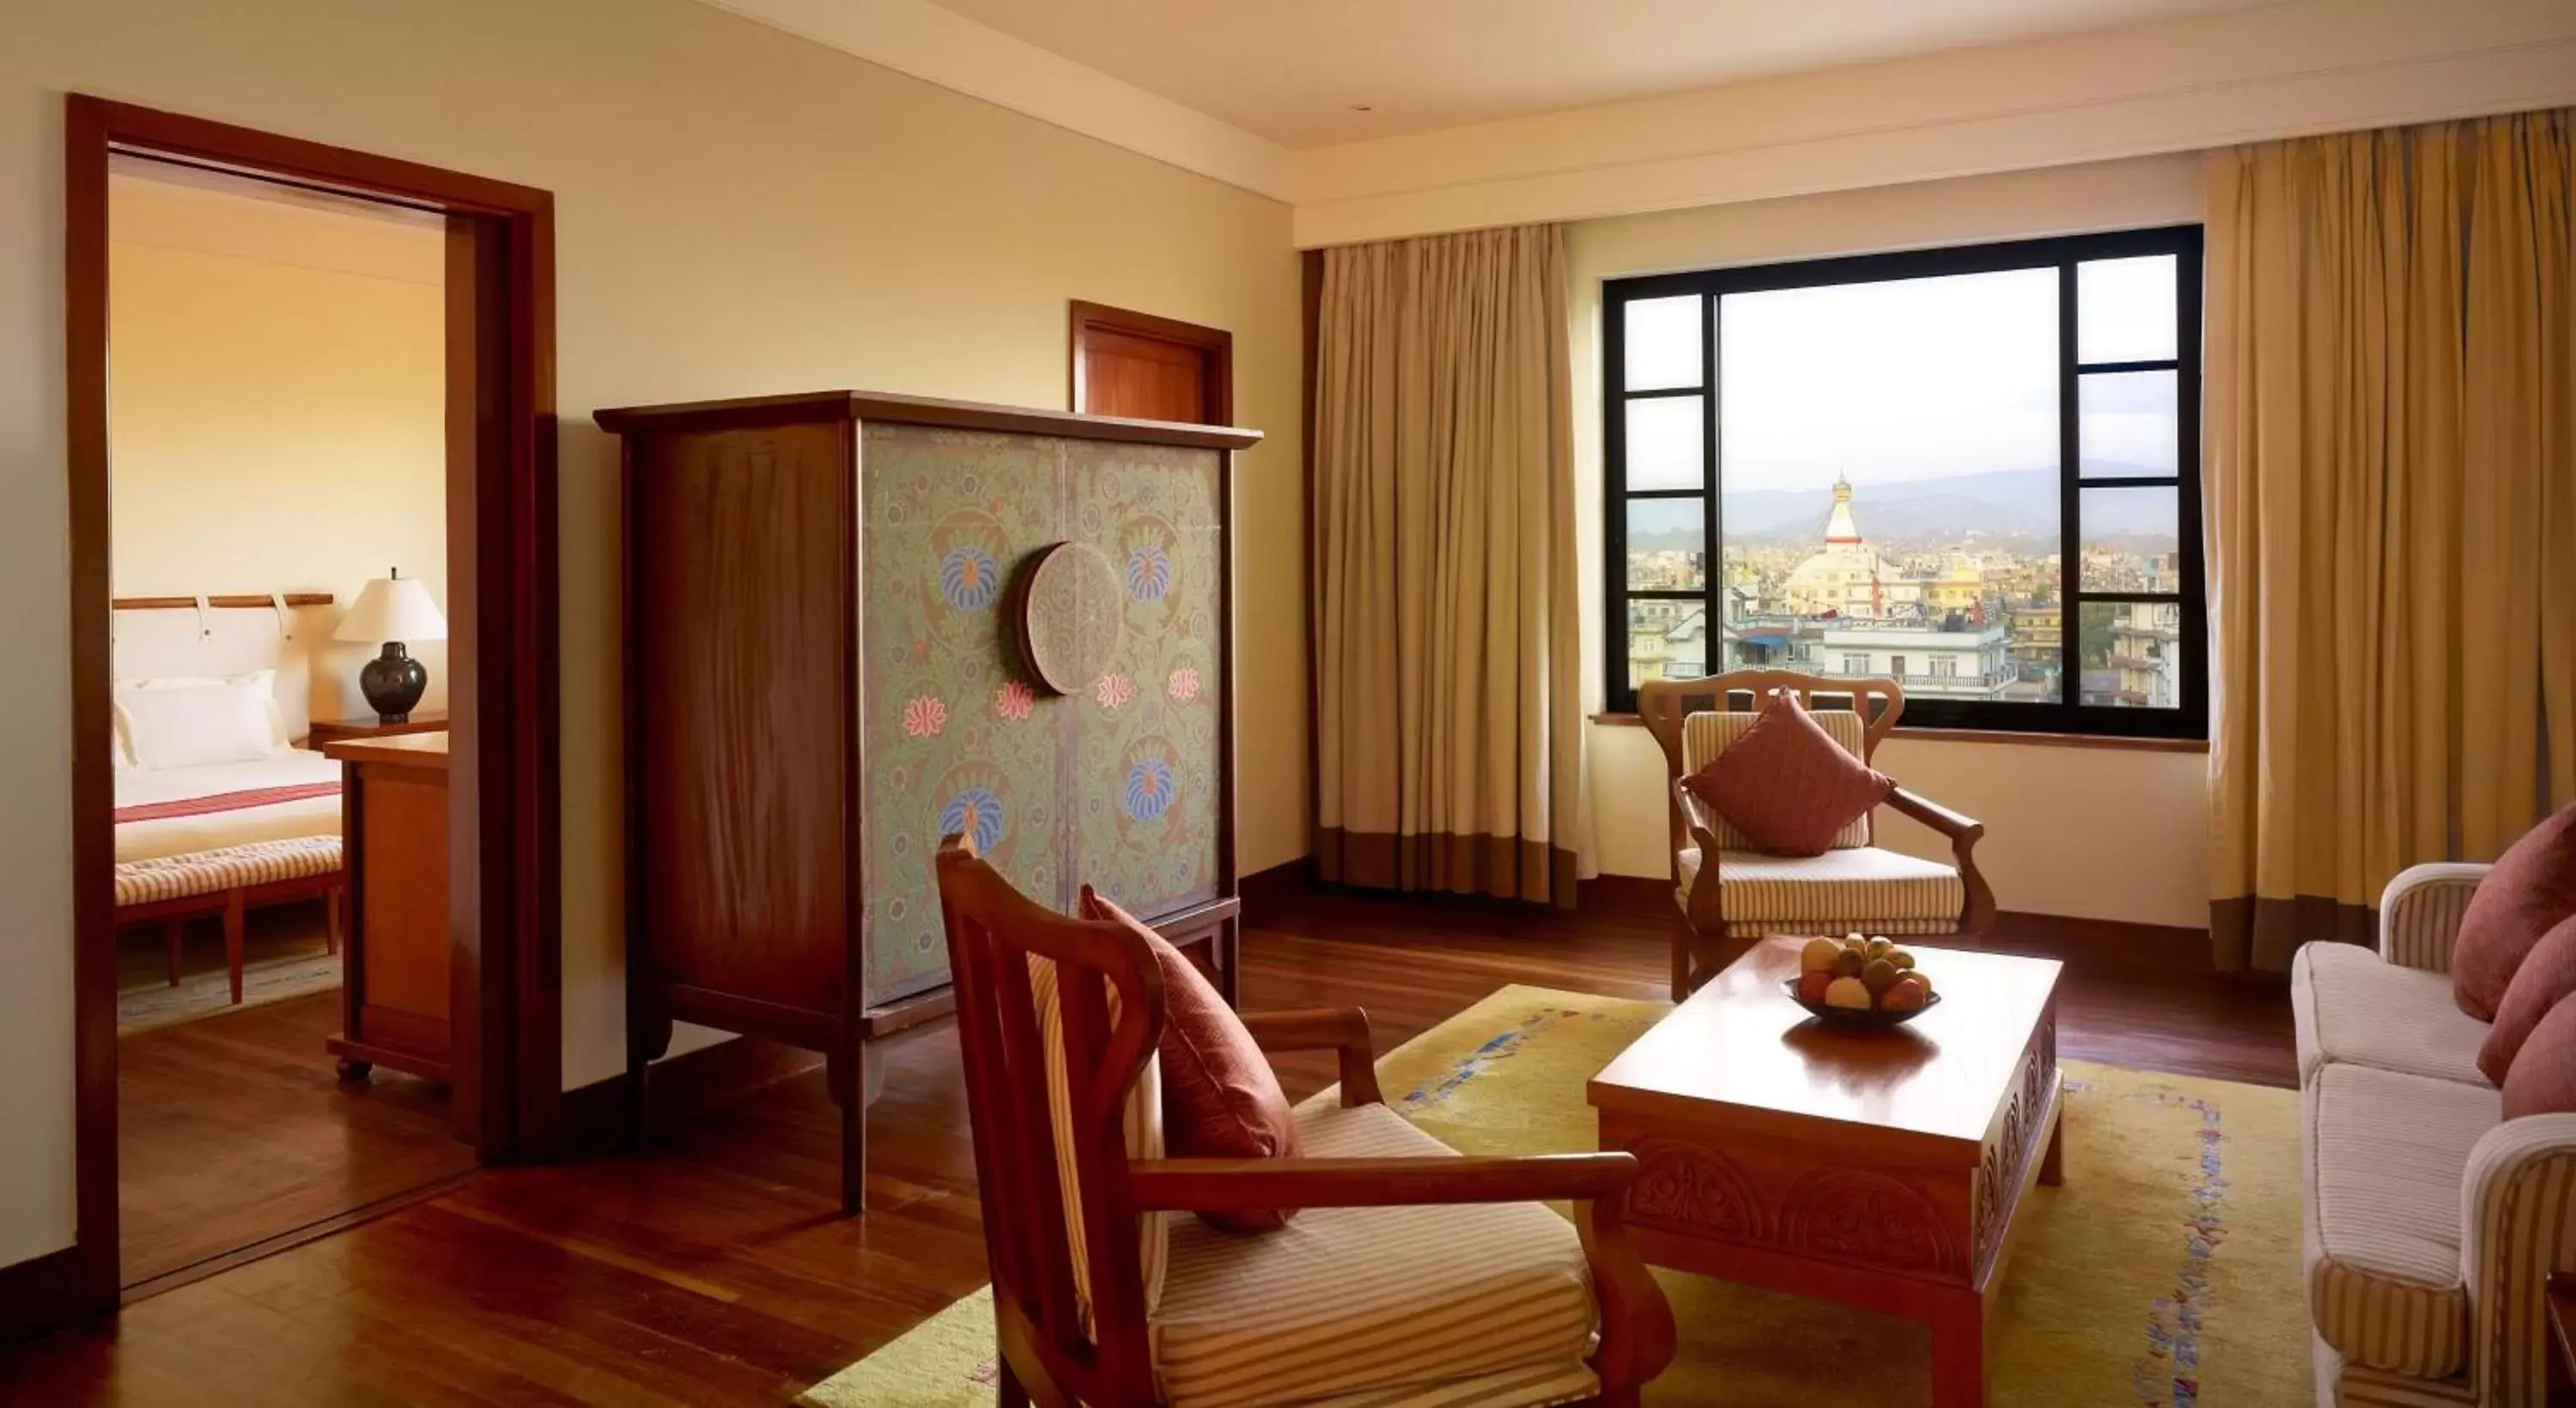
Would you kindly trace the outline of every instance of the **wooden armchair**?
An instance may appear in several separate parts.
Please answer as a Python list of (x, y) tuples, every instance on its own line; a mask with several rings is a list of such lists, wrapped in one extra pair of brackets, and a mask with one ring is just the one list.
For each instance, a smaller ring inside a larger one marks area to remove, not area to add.
[[(1071, 919), (1027, 900), (953, 836), (937, 856), (996, 1312), (1001, 1405), (1249, 1405), (1327, 1400), (1407, 1401), (1439, 1390), (1458, 1403), (1630, 1405), (1672, 1356), (1671, 1311), (1615, 1215), (1639, 1165), (1625, 1153), (1462, 1158), (1382, 1105), (1364, 1014), (1355, 1009), (1250, 1015), (1245, 1023), (1265, 1049), (1339, 1049), (1342, 1106), (1298, 1114), (1306, 1158), (1247, 1160), (1162, 1158), (1157, 1052), (1165, 1018), (1160, 969), (1143, 939), (1122, 925)], [(1188, 1212), (1299, 1208), (1284, 1229), (1246, 1237), (1212, 1231)], [(1573, 1225), (1541, 1205), (1548, 1198), (1575, 1201)]]
[(1884, 805), (1948, 837), (1954, 854), (1946, 864), (1872, 846), (1872, 816), (1847, 825), (1824, 856), (1803, 858), (1764, 855), (1682, 784), (1749, 727), (1772, 694), (1792, 692), (1836, 741), (1866, 762), (1903, 713), (1903, 690), (1892, 678), (1828, 678), (1773, 670), (1744, 670), (1696, 679), (1648, 681), (1639, 687), (1639, 714), (1666, 756), (1675, 892), (1683, 917), (1672, 944), (1672, 992), (1679, 1002), (1755, 939), (1773, 934), (1979, 935), (1992, 926), (1994, 898), (1972, 855), (1983, 825), (1899, 786)]

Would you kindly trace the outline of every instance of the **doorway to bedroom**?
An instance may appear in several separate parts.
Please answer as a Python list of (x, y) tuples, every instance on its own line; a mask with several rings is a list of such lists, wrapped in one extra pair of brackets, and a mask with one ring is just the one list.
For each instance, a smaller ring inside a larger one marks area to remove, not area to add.
[(110, 561), (122, 1279), (130, 1286), (466, 1172), (477, 1159), (452, 1128), (449, 1034), (445, 385), (445, 221), (440, 215), (136, 156), (115, 156), (109, 174)]
[(562, 1148), (557, 818), (551, 198), (546, 191), (75, 94), (66, 100), (66, 358), (72, 572), (76, 1229), (55, 1311), (64, 1318), (105, 1310), (426, 1197), (490, 1161)]

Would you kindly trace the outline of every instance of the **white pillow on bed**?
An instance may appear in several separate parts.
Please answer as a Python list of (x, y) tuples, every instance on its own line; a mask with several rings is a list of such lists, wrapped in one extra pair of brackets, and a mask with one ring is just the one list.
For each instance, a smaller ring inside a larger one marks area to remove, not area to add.
[(274, 698), (274, 670), (227, 678), (170, 678), (118, 681), (113, 689), (117, 728), (139, 769), (165, 769), (245, 761), (274, 756), (288, 750), (283, 715)]

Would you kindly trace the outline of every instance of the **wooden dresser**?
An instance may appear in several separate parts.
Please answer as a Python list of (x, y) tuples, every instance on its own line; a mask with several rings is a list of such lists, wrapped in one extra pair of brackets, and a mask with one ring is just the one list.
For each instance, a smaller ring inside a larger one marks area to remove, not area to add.
[(440, 731), (327, 742), (321, 751), (343, 764), (344, 853), (351, 921), (344, 964), (342, 1031), (327, 1042), (344, 1080), (364, 1080), (376, 1064), (442, 1082), (451, 1080), (450, 1011), (453, 967), (450, 913), (448, 733)]

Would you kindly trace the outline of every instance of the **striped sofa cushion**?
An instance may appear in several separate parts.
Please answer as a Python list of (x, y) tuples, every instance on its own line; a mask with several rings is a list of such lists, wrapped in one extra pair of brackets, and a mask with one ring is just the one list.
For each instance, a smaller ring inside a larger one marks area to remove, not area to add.
[(2461, 1179), (2480, 1137), (2500, 1123), (2500, 1094), (2491, 1088), (2329, 1061), (2311, 1079), (2302, 1094), (2308, 1176), (2304, 1237), (2310, 1312), (2318, 1332), (2345, 1362), (2418, 1379), (2445, 1379), (2468, 1363), (2469, 1293), (2462, 1276)]
[(274, 839), (164, 857), (119, 862), (115, 867), (115, 902), (120, 908), (332, 873), (342, 867), (342, 838), (337, 834)]
[[(1873, 847), (1831, 850), (1817, 857), (1778, 857), (1750, 851), (1720, 852), (1720, 901), (1730, 936), (1863, 932), (1894, 937), (1956, 932), (1965, 901), (1964, 883), (1954, 866)], [(1679, 897), (1685, 905), (1702, 863), (1698, 849), (1682, 851)]]
[[(1597, 1317), (1587, 1267), (1575, 1228), (1540, 1203), (1305, 1210), (1278, 1232), (1232, 1237), (1189, 1219), (1172, 1226), (1169, 1282), (1149, 1329), (1166, 1402), (1178, 1408), (1222, 1408), (1290, 1402), (1339, 1408), (1426, 1408), (1471, 1404), (1520, 1408), (1587, 1397), (1598, 1388), (1582, 1361), (1593, 1343)], [(1382, 1105), (1299, 1111), (1305, 1154), (1314, 1158), (1435, 1157), (1453, 1152)]]
[[(1756, 712), (1696, 712), (1685, 717), (1683, 724), (1683, 776), (1693, 775), (1716, 759), (1761, 716)], [(1864, 730), (1860, 716), (1852, 710), (1815, 710), (1808, 715), (1854, 758), (1863, 756)], [(1871, 813), (1865, 812), (1838, 831), (1831, 845), (1838, 849), (1871, 845)], [(1753, 850), (1753, 843), (1722, 816), (1715, 816), (1713, 830), (1723, 850)]]
[[(1071, 1272), (1082, 1312), (1088, 1324), (1091, 1282), (1072, 1120), (1071, 1081), (1056, 970), (1052, 961), (1031, 953), (1028, 957), (1033, 1002), (1040, 1021), (1040, 1038), (1046, 1057), (1049, 1116), (1064, 1208)], [(1127, 1100), (1123, 1126), (1126, 1151), (1131, 1160), (1164, 1157), (1159, 1055), (1150, 1055)], [(1149, 1212), (1140, 1215), (1140, 1272), (1148, 1315), (1162, 1296), (1166, 1273), (1169, 1213)], [(1114, 1026), (1122, 1008), (1116, 987), (1106, 990), (1108, 1016)]]
[(2327, 1061), (2340, 1061), (2454, 1081), (2484, 1083), (2476, 1058), (2490, 1027), (2460, 1010), (2446, 975), (2383, 960), (2378, 954), (2350, 943), (2318, 942), (2303, 945), (2294, 957), (2291, 985), (2299, 1069), (2303, 1082)]

